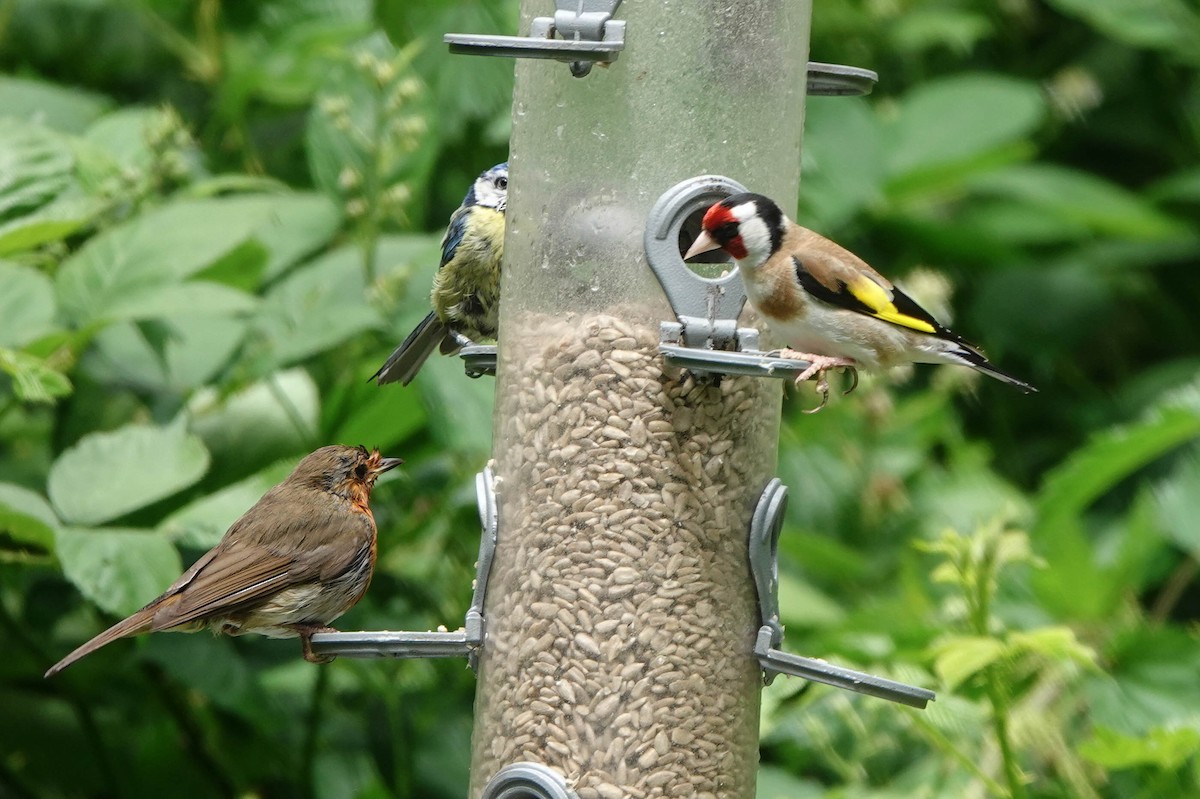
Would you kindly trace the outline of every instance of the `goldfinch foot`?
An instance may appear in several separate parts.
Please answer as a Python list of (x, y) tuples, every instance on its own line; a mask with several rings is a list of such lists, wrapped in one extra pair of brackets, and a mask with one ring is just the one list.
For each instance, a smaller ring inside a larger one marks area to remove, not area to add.
[(850, 358), (834, 357), (800, 352), (785, 348), (771, 354), (784, 358), (807, 361), (810, 365), (794, 379), (797, 387), (805, 381), (817, 376), (816, 390), (822, 397), (819, 405), (803, 412), (811, 414), (820, 411), (827, 403), (830, 389), (826, 374), (829, 369), (839, 369), (850, 374), (852, 384), (843, 392), (843, 396), (850, 393), (858, 386), (857, 362)]

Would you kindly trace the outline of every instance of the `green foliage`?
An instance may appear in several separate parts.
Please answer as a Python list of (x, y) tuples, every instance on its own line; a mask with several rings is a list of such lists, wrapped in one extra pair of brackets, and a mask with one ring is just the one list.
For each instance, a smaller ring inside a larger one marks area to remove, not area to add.
[[(491, 383), (465, 380), (457, 362), (435, 357), (411, 388), (380, 390), (365, 379), (425, 311), (442, 227), (472, 177), (507, 154), (512, 64), (445, 55), (444, 31), (515, 32), (517, 3), (488, 0), (193, 0), (11, 0), (0, 7), (0, 184), (0, 652), (0, 795), (58, 796), (196, 795), (465, 796), (473, 679), (458, 663), (346, 662), (318, 671), (297, 660), (294, 643), (159, 636), (116, 644), (46, 684), (40, 673), (60, 655), (157, 594), (303, 454), (327, 442), (375, 445), (408, 461), (375, 494), (381, 541), (375, 585), (343, 624), (348, 629), (428, 629), (463, 618), (478, 544), (471, 480), (491, 452)], [(1182, 797), (1200, 794), (1200, 643), (1196, 631), (1200, 545), (1200, 334), (1198, 106), (1199, 15), (1183, 0), (1056, 0), (994, 4), (977, 0), (815, 3), (812, 57), (877, 68), (882, 79), (873, 97), (813, 99), (808, 107), (800, 220), (863, 253), (1007, 369), (1040, 386), (1031, 398), (953, 367), (868, 377), (858, 392), (809, 418), (807, 393), (786, 405), (778, 471), (792, 491), (779, 571), (786, 648), (935, 688), (940, 699), (924, 712), (781, 679), (765, 692), (760, 797)]]

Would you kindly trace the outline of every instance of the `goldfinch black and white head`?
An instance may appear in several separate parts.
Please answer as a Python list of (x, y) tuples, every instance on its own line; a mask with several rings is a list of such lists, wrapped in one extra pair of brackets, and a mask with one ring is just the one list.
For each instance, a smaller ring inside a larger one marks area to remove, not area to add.
[(710, 207), (703, 218), (702, 231), (685, 256), (685, 260), (718, 248), (723, 249), (743, 266), (754, 268), (761, 266), (781, 247), (787, 219), (775, 203), (764, 196), (751, 193), (743, 193), (734, 195)]

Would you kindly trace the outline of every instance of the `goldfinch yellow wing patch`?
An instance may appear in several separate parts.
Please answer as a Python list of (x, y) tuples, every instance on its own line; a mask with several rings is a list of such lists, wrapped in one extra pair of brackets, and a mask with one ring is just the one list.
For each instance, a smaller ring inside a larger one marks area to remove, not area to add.
[(937, 323), (910, 299), (908, 303), (922, 313), (923, 318), (902, 312), (893, 301), (895, 296), (905, 296), (898, 290), (888, 291), (867, 276), (860, 276), (846, 285), (846, 289), (865, 307), (872, 316), (897, 325), (932, 334), (937, 332)]
[(889, 290), (860, 272), (853, 273), (848, 282), (841, 275), (829, 274), (826, 281), (821, 281), (809, 271), (799, 257), (792, 256), (796, 277), (803, 289), (815, 298), (834, 306), (866, 314), (895, 325), (957, 341), (959, 337), (940, 325), (928, 312), (897, 288)]

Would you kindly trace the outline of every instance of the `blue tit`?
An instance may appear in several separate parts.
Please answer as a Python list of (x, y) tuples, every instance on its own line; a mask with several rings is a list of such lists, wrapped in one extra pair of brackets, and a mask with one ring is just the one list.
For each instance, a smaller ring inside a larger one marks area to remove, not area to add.
[(450, 354), (473, 341), (495, 338), (497, 333), (501, 265), (503, 253), (509, 165), (505, 162), (488, 169), (475, 180), (460, 206), (452, 215), (441, 245), (442, 255), (431, 293), (432, 310), (402, 342), (373, 377), (380, 385), (398, 381), (408, 385), (436, 347), (444, 354)]

